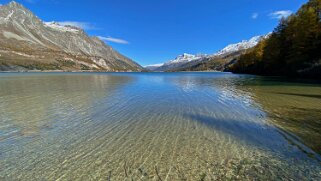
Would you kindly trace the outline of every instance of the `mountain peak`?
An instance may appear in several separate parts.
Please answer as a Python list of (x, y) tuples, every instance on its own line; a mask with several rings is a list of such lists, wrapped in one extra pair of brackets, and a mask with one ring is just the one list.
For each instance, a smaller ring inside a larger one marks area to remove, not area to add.
[(195, 55), (186, 53), (183, 53), (183, 54), (176, 57), (176, 59), (185, 59), (195, 57)]
[(231, 53), (241, 51), (239, 50), (243, 50), (251, 48), (255, 46), (263, 39), (267, 38), (272, 33), (267, 33), (269, 34), (258, 36), (252, 37), (252, 38), (248, 40), (244, 40), (239, 43), (233, 44), (231, 44), (227, 46), (223, 49), (214, 54), (213, 56), (220, 56), (222, 55)]
[(3, 24), (7, 24), (14, 21), (28, 26), (33, 26), (41, 24), (43, 24), (41, 20), (28, 9), (21, 4), (14, 1), (11, 1), (11, 2), (7, 4), (0, 7), (1, 8), (0, 15), (0, 24), (5, 23)]
[(25, 7), (21, 4), (15, 1), (11, 1), (8, 5), (9, 7), (14, 8), (24, 8), (25, 10)]
[(186, 53), (182, 53), (184, 54), (178, 56), (173, 60), (171, 60), (164, 64), (165, 65), (175, 64), (180, 63), (188, 62), (200, 59), (204, 57), (204, 55), (195, 55)]

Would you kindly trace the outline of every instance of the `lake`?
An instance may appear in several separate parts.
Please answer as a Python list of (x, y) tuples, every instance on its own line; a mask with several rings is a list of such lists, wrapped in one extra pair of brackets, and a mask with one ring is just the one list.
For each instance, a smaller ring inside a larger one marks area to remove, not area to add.
[(0, 180), (164, 180), (306, 180), (321, 180), (321, 85), (309, 82), (290, 81), (280, 78), (273, 78), (225, 73), (1, 73), (0, 78)]

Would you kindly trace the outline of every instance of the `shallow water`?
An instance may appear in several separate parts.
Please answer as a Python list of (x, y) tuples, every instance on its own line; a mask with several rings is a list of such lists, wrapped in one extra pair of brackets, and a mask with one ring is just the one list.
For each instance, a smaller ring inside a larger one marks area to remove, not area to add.
[(321, 85), (308, 83), (290, 82), (281, 79), (223, 73), (29, 73), (23, 74), (8, 73), (0, 75), (0, 180), (213, 180), (276, 180), (321, 180), (321, 142)]

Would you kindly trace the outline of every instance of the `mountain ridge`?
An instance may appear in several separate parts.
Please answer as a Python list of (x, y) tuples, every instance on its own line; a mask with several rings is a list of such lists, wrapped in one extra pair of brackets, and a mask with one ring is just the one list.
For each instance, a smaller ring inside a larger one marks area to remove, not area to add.
[(115, 50), (97, 37), (88, 36), (85, 31), (79, 28), (71, 26), (63, 26), (56, 23), (45, 23), (24, 6), (12, 0), (9, 4), (0, 6), (0, 70), (4, 71), (27, 70), (54, 70), (77, 71), (83, 70), (98, 71), (142, 71), (143, 69), (140, 65)]
[[(213, 54), (209, 55), (202, 54), (198, 55), (196, 55), (185, 53), (176, 57), (175, 59), (167, 61), (168, 62), (163, 63), (145, 66), (146, 69), (153, 71), (184, 71), (188, 70), (191, 71), (193, 70), (189, 70), (189, 68), (205, 62), (208, 61), (218, 60), (222, 62), (223, 61), (220, 60), (228, 58), (227, 57), (232, 57), (234, 58), (241, 53), (242, 53), (246, 50), (252, 48), (258, 44), (262, 39), (265, 39), (270, 36), (271, 32), (265, 35), (255, 36), (248, 40), (244, 40), (238, 43), (228, 45), (222, 49)], [(220, 65), (219, 68), (215, 69), (217, 71), (223, 71), (224, 67)], [(229, 58), (226, 60), (226, 64), (228, 64), (233, 60)], [(199, 71), (203, 71), (201, 68)]]

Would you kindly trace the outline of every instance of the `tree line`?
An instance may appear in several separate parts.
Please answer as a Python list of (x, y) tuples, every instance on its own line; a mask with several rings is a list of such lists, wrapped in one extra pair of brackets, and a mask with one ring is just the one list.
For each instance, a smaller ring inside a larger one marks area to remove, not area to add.
[(229, 70), (236, 73), (245, 73), (265, 75), (282, 75), (299, 77), (321, 78), (321, 0), (311, 0), (305, 4), (294, 14), (286, 18), (281, 19), (279, 25), (274, 30), (272, 34), (267, 38), (259, 42), (257, 46), (247, 51), (239, 57), (235, 64), (230, 67)]

